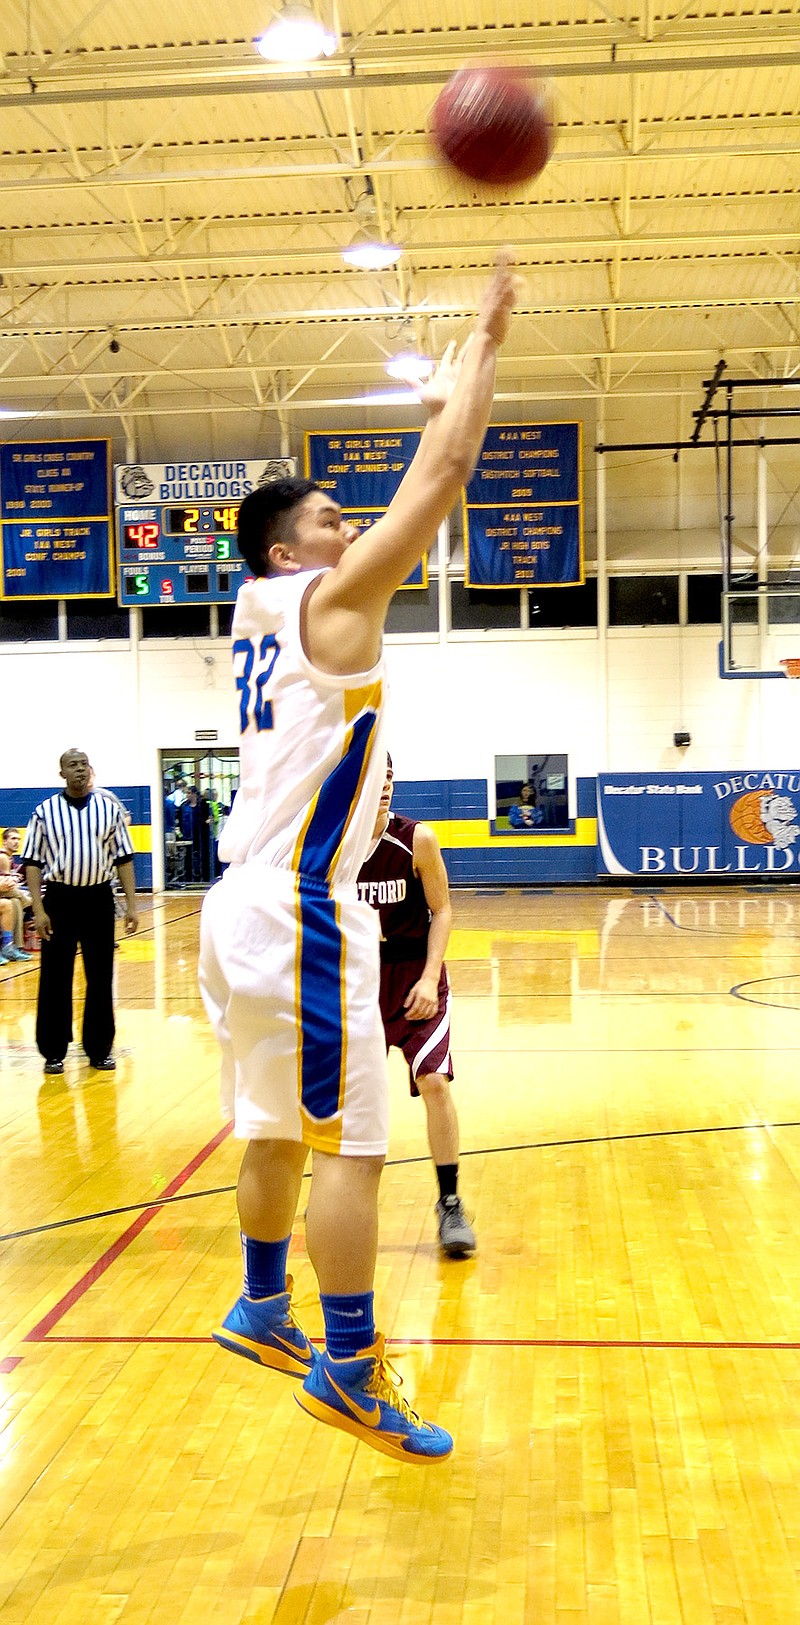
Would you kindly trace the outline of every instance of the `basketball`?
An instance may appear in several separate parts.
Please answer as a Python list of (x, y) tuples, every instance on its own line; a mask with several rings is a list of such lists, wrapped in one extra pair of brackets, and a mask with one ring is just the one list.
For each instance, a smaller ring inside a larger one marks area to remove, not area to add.
[(442, 157), (462, 175), (489, 186), (503, 187), (529, 181), (541, 172), (551, 155), (554, 142), (548, 89), (543, 81), (510, 67), (488, 66), (458, 70), (446, 84), (434, 105), (431, 124), (432, 139)]

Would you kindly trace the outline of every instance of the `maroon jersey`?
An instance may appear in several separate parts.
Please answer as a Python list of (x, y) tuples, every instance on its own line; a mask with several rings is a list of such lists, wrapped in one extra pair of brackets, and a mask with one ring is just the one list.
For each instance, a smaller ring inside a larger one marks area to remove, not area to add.
[(363, 864), (357, 880), (359, 898), (378, 910), (382, 932), (381, 955), (383, 960), (395, 962), (417, 960), (426, 961), (430, 914), (422, 884), (413, 869), (413, 837), (417, 822), (390, 812), (388, 825)]

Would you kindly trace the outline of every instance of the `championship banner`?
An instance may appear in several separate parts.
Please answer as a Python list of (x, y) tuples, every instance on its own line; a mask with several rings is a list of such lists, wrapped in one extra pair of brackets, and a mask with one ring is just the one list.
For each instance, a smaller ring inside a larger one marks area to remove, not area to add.
[(474, 475), (465, 490), (463, 503), (466, 586), (484, 587), (579, 585), (584, 581), (582, 507), (581, 426), (578, 422), (490, 426)]
[(577, 506), (522, 509), (516, 505), (507, 509), (469, 509), (465, 521), (465, 585), (478, 587), (539, 586), (578, 584), (583, 580), (580, 516)]
[[(305, 475), (323, 490), (330, 491), (342, 509), (345, 520), (360, 530), (367, 530), (382, 516), (397, 490), (418, 448), (420, 437), (420, 430), (383, 430), (335, 434), (308, 432), (305, 437)], [(427, 587), (428, 577), (426, 554), (403, 584), (403, 588)]]
[(0, 594), (9, 599), (49, 599), (112, 596), (110, 493), (110, 442), (106, 440), (78, 440), (74, 441), (16, 442), (0, 446)]
[(618, 876), (693, 875), (795, 874), (800, 867), (800, 770), (781, 770), (687, 774), (655, 773), (648, 775), (607, 774), (598, 776), (598, 873)]

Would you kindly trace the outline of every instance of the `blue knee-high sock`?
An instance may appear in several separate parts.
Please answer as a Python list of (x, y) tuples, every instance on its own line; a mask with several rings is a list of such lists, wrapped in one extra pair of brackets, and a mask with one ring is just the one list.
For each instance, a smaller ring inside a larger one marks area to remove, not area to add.
[(275, 1296), (286, 1291), (286, 1265), (291, 1235), (276, 1243), (262, 1242), (248, 1237), (241, 1232), (244, 1278), (244, 1294), (251, 1298), (260, 1299)]
[(372, 1291), (363, 1294), (341, 1295), (321, 1294), (320, 1300), (324, 1316), (327, 1352), (333, 1359), (351, 1359), (369, 1348), (375, 1341), (374, 1314), (374, 1295)]

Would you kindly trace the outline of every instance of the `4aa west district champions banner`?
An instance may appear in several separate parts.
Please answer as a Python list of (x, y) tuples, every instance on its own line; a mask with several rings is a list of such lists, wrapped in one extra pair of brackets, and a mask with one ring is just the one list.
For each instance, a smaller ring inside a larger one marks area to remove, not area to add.
[(476, 587), (536, 587), (578, 585), (584, 581), (582, 513), (581, 425), (577, 422), (508, 424), (489, 427), (474, 475), (467, 486), (464, 499), (465, 585)]
[(727, 874), (735, 878), (755, 873), (796, 874), (800, 867), (800, 770), (781, 769), (687, 774), (668, 773), (599, 775), (597, 782), (598, 840), (598, 872), (617, 876)]

